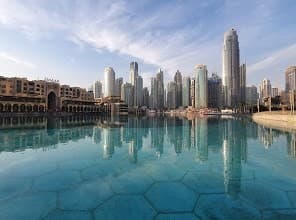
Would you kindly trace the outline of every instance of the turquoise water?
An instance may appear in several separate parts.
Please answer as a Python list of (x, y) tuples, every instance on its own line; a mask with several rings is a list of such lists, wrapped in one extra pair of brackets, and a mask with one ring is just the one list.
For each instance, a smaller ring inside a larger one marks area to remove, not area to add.
[(157, 117), (147, 118), (120, 118), (73, 117), (52, 119), (40, 118), (32, 118), (0, 119), (0, 219), (210, 219), (296, 219), (296, 134), (274, 130), (257, 125), (246, 118), (197, 118), (193, 120)]

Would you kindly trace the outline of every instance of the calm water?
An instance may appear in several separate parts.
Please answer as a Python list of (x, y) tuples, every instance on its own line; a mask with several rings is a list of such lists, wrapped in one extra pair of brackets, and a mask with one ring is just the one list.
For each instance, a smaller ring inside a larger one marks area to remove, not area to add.
[(296, 219), (296, 134), (274, 130), (257, 125), (246, 118), (199, 118), (192, 120), (173, 118), (127, 118), (113, 119), (89, 117), (55, 119), (33, 118), (0, 119), (0, 219), (151, 219)]

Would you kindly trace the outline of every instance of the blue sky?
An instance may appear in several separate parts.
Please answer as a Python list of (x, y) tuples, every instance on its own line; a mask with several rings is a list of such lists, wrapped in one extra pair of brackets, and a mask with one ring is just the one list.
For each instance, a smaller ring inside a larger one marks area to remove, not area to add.
[(31, 79), (42, 79), (46, 77), (57, 79), (62, 83), (74, 86), (88, 87), (96, 80), (103, 80), (103, 71), (106, 66), (112, 66), (116, 73), (116, 77), (124, 77), (128, 81), (129, 61), (136, 60), (139, 64), (139, 70), (144, 79), (144, 85), (149, 87), (150, 77), (154, 75), (161, 66), (165, 71), (165, 81), (171, 80), (178, 68), (186, 76), (193, 76), (193, 69), (196, 64), (207, 64), (209, 72), (217, 72), (221, 75), (222, 65), (222, 45), (224, 32), (232, 28), (237, 29), (239, 37), (241, 61), (247, 60), (247, 84), (257, 84), (265, 77), (271, 79), (273, 86), (284, 87), (284, 72), (287, 66), (296, 64), (296, 2), (292, 0), (241, 1), (219, 0), (200, 1), (196, 0), (178, 0), (174, 1), (156, 0), (143, 0), (139, 1), (127, 0), (109, 1), (67, 0), (0, 0), (0, 75), (9, 76), (22, 76)]

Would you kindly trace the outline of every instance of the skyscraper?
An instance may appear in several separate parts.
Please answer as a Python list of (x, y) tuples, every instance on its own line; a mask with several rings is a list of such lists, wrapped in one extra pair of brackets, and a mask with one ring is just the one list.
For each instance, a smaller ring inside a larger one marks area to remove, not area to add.
[(296, 66), (290, 66), (290, 68), (289, 66), (285, 72), (285, 77), (286, 83), (285, 82), (286, 87), (285, 85), (286, 89), (285, 87), (286, 92), (290, 92), (292, 90), (296, 91)]
[(150, 98), (150, 102), (149, 107), (153, 109), (156, 109), (158, 106), (157, 107), (158, 91), (158, 86), (157, 79), (154, 77), (151, 78), (151, 83)]
[(246, 64), (242, 64), (240, 67), (240, 92), (241, 98), (240, 96), (239, 104), (245, 104), (246, 100)]
[(222, 97), (222, 79), (215, 73), (214, 72), (210, 78), (208, 78), (208, 106), (212, 108), (216, 108), (221, 107)]
[(264, 79), (261, 84), (260, 87), (260, 98), (262, 102), (264, 98), (266, 98), (271, 97), (272, 93), (271, 95), (271, 85), (270, 80), (266, 79)]
[(104, 95), (105, 97), (114, 96), (115, 92), (115, 73), (112, 67), (106, 67), (104, 71)]
[(178, 106), (176, 105), (177, 99), (177, 86), (176, 82), (172, 81), (173, 82), (169, 82), (167, 86), (167, 105), (168, 109), (174, 109)]
[(130, 82), (134, 87), (135, 83), (135, 80), (138, 75), (138, 63), (134, 61), (130, 63)]
[(142, 106), (143, 96), (143, 78), (141, 76), (137, 76), (135, 79), (134, 92), (134, 106)]
[(102, 84), (100, 81), (96, 81), (94, 85), (94, 97), (97, 98), (101, 98), (103, 97)]
[(160, 69), (156, 76), (157, 90), (157, 99), (156, 101), (158, 110), (159, 109), (163, 109), (164, 105), (164, 88), (163, 75), (163, 71)]
[(207, 72), (207, 68), (205, 65), (201, 64), (202, 65), (196, 65), (195, 70), (195, 108), (199, 109), (208, 107), (207, 106), (208, 98), (208, 85)]
[(190, 106), (195, 107), (195, 78), (192, 78), (190, 82)]
[(122, 84), (121, 93), (121, 100), (122, 100), (129, 106), (127, 107), (132, 107), (133, 105), (134, 96), (133, 98), (134, 91), (134, 87), (131, 83), (127, 83), (127, 82)]
[(223, 69), (222, 76), (223, 89), (224, 101), (224, 106), (231, 107), (238, 107), (240, 102), (241, 97), (240, 76), (240, 60), (238, 36), (236, 30), (232, 29), (224, 34), (224, 40), (222, 60)]
[(144, 87), (143, 90), (143, 103), (142, 101), (143, 104), (141, 105), (148, 107), (149, 105), (149, 92), (147, 87)]
[(272, 90), (272, 94), (271, 95), (273, 98), (277, 96), (279, 96), (279, 89), (275, 87), (273, 87)]
[(178, 69), (176, 73), (175, 72), (174, 80), (176, 84), (176, 106), (178, 109), (178, 107), (182, 106), (182, 75), (180, 71)]
[(258, 96), (257, 87), (253, 85), (254, 86), (246, 87), (246, 103), (250, 105), (255, 105), (257, 102)]
[(123, 78), (121, 77), (117, 78), (116, 77), (115, 84), (115, 89), (114, 93), (116, 93), (113, 95), (117, 96), (121, 96), (121, 89), (123, 82)]
[(190, 106), (190, 77), (183, 77), (182, 88), (182, 105), (183, 107), (187, 107)]

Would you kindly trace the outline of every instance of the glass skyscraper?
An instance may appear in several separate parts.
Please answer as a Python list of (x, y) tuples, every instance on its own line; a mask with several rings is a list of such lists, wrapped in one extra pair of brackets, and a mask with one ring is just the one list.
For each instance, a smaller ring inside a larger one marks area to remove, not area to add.
[(202, 65), (197, 65), (195, 68), (195, 108), (199, 109), (203, 108), (207, 108), (208, 96), (208, 85), (207, 68), (205, 65), (201, 64)]
[(104, 71), (104, 97), (114, 96), (115, 94), (115, 73), (112, 67), (106, 67)]

